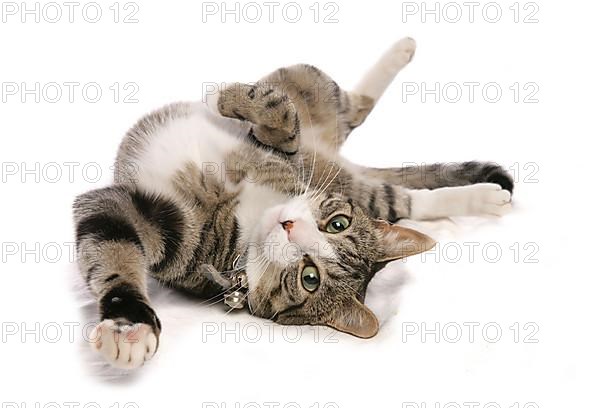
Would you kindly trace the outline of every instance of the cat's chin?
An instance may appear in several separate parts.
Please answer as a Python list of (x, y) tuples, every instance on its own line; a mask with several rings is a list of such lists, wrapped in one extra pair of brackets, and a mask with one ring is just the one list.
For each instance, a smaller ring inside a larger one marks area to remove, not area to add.
[(266, 236), (261, 246), (263, 256), (271, 263), (283, 268), (290, 263), (299, 261), (301, 258), (301, 248), (296, 244), (289, 241), (287, 232), (282, 228), (278, 221)]

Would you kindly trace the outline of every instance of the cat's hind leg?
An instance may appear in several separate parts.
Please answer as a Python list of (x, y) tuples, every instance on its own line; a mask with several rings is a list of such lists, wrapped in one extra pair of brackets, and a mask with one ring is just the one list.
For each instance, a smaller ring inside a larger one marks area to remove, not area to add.
[(407, 37), (393, 44), (368, 71), (359, 82), (353, 91), (354, 94), (366, 96), (373, 100), (375, 105), (394, 79), (399, 71), (411, 62), (416, 49), (416, 43), (414, 39)]

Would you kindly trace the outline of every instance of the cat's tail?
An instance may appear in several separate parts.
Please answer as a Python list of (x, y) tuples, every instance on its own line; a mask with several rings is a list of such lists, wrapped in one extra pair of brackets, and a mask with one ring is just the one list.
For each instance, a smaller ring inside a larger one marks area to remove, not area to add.
[(398, 41), (380, 57), (380, 58), (367, 72), (352, 92), (352, 93), (372, 98), (375, 104), (380, 98), (384, 92), (394, 79), (398, 72), (404, 68), (413, 58), (416, 48), (416, 43), (414, 39), (407, 37)]
[(514, 188), (514, 182), (512, 176), (502, 167), (496, 163), (471, 161), (460, 163), (441, 163), (425, 165), (413, 165), (397, 168), (368, 168), (363, 170), (367, 175), (378, 179), (384, 183), (403, 186), (410, 189), (431, 189), (469, 185), (479, 183), (495, 183), (512, 193)]

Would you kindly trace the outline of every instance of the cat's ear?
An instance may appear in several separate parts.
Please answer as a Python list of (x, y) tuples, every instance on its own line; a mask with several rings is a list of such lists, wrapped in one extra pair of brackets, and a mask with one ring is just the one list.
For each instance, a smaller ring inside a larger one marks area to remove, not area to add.
[(327, 322), (327, 325), (334, 328), (339, 331), (347, 333), (362, 338), (369, 338), (374, 336), (379, 331), (379, 324), (377, 318), (370, 309), (353, 297), (345, 303), (343, 307), (336, 311)]
[(436, 243), (432, 238), (415, 230), (392, 224), (382, 220), (374, 220), (375, 227), (380, 235), (379, 242), (381, 252), (380, 259), (377, 260), (378, 263), (386, 263), (394, 260), (403, 258), (424, 252), (434, 247)]

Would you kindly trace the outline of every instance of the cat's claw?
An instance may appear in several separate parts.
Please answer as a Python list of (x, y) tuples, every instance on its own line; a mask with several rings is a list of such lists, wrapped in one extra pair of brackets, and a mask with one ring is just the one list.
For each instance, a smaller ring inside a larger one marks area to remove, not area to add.
[(141, 366), (147, 361), (153, 357), (157, 349), (158, 344), (158, 340), (151, 326), (146, 324), (139, 323), (135, 324), (127, 324), (117, 323), (112, 320), (108, 319), (103, 321), (93, 329), (90, 335), (90, 343), (94, 351), (102, 355), (104, 359), (116, 368), (127, 369), (133, 369)]

